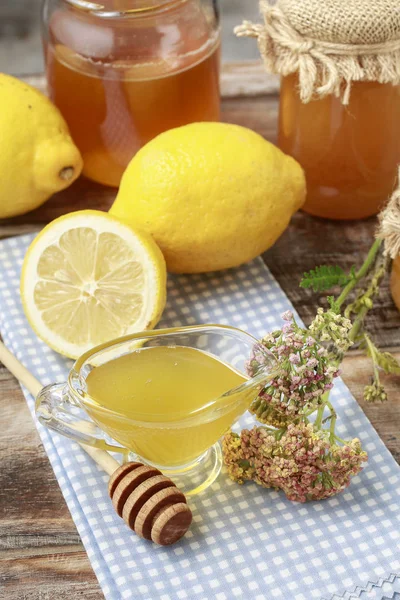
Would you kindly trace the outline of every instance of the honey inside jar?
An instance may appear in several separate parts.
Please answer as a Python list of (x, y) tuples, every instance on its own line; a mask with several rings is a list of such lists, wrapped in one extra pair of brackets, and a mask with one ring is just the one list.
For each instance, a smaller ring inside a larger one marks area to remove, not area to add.
[(61, 111), (69, 126), (72, 136), (84, 159), (84, 175), (102, 184), (118, 186), (125, 168), (133, 156), (143, 145), (163, 131), (192, 122), (219, 120), (219, 29), (214, 17), (199, 0), (155, 0), (102, 1), (102, 12), (85, 11), (68, 2), (48, 16), (48, 38), (46, 45), (47, 74), (50, 97)]
[(334, 219), (360, 219), (376, 214), (387, 200), (395, 186), (400, 155), (400, 88), (389, 83), (385, 84), (374, 82), (352, 82), (349, 105), (343, 105), (340, 99), (332, 95), (303, 104), (298, 93), (298, 79), (297, 74), (282, 78), (279, 126), (279, 146), (286, 153), (296, 158), (305, 170), (307, 182), (307, 198), (303, 210), (316, 216)]
[(392, 297), (394, 302), (400, 312), (400, 257), (398, 257), (392, 262), (392, 267), (390, 285)]

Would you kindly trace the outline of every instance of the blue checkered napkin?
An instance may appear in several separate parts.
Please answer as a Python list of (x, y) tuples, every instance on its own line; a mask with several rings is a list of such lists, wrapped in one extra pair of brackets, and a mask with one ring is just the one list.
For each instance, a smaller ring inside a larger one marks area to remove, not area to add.
[[(331, 393), (340, 418), (339, 435), (343, 438), (360, 437), (370, 457), (368, 465), (343, 494), (328, 500), (303, 505), (289, 502), (282, 493), (263, 489), (252, 483), (240, 487), (223, 475), (204, 493), (190, 500), (194, 515), (194, 524), (184, 539), (172, 548), (157, 547), (136, 537), (114, 513), (107, 495), (107, 477), (75, 443), (38, 426), (42, 440), (67, 503), (107, 600), (133, 599), (138, 600), (231, 600), (235, 598), (254, 600), (307, 600), (400, 599), (400, 514), (399, 497), (400, 469), (344, 384), (340, 381)], [(246, 266), (225, 273), (169, 277), (168, 304), (160, 326), (166, 327), (209, 322), (234, 325), (258, 336), (281, 325), (280, 314), (291, 307), (289, 301), (259, 258)], [(0, 242), (0, 328), (6, 344), (29, 369), (45, 384), (64, 380), (72, 363), (54, 353), (37, 339), (25, 319), (20, 302), (18, 289), (21, 264), (32, 235)], [(248, 414), (241, 419), (241, 425), (252, 426), (252, 418)], [(33, 399), (25, 392), (29, 407), (33, 414)]]

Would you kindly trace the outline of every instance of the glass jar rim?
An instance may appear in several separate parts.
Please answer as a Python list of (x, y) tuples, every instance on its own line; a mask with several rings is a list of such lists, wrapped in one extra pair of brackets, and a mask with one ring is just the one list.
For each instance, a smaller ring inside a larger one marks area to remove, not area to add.
[(166, 10), (172, 7), (186, 2), (188, 0), (159, 0), (154, 4), (145, 5), (141, 7), (126, 9), (108, 9), (100, 2), (93, 2), (89, 0), (64, 0), (67, 4), (76, 9), (81, 10), (94, 16), (104, 18), (116, 18), (141, 16), (148, 13), (159, 12)]

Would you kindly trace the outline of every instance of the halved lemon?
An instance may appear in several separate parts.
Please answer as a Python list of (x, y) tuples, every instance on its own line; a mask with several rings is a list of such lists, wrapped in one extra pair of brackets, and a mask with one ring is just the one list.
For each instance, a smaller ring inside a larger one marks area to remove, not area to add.
[(32, 243), (26, 254), (21, 275), (21, 297), (27, 319), (37, 335), (53, 349), (66, 356), (76, 358), (93, 347), (121, 336), (153, 328), (160, 318), (166, 302), (166, 270), (164, 258), (159, 248), (149, 235), (133, 229), (106, 213), (92, 210), (85, 210), (68, 214), (57, 219), (45, 227)]

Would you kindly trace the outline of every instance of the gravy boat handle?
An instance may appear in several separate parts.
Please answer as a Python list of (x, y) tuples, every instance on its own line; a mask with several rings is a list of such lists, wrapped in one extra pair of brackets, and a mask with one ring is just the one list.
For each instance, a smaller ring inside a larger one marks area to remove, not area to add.
[(128, 449), (119, 445), (110, 444), (106, 439), (103, 431), (91, 420), (86, 419), (87, 415), (73, 400), (68, 392), (68, 387), (65, 383), (49, 385), (41, 389), (36, 397), (35, 406), (36, 415), (40, 423), (46, 427), (81, 444), (98, 448), (108, 451), (121, 453), (126, 455), (130, 452)]

